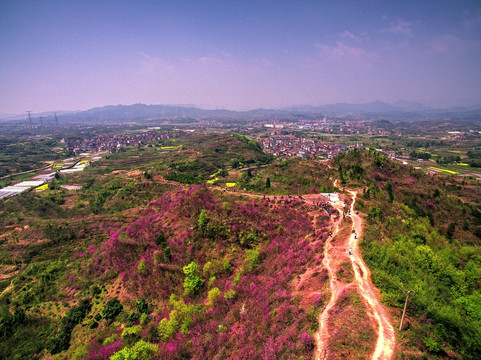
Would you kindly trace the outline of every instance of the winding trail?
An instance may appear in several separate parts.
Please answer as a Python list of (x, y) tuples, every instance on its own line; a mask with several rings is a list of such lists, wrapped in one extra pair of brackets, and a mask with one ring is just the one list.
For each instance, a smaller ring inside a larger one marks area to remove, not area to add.
[[(375, 287), (370, 278), (370, 271), (362, 259), (359, 249), (358, 244), (363, 235), (364, 223), (363, 219), (355, 212), (354, 207), (357, 195), (357, 191), (348, 190), (351, 196), (352, 202), (350, 208), (350, 216), (352, 220), (352, 229), (347, 236), (339, 233), (343, 226), (343, 208), (340, 204), (332, 205), (342, 215), (332, 222), (332, 234), (326, 241), (324, 247), (322, 265), (328, 271), (329, 279), (329, 286), (331, 295), (329, 301), (318, 317), (319, 329), (314, 336), (315, 342), (314, 359), (323, 360), (328, 358), (330, 333), (329, 332), (328, 323), (330, 312), (335, 309), (336, 304), (342, 292), (350, 288), (355, 288), (364, 300), (368, 311), (369, 319), (372, 323), (377, 335), (377, 339), (371, 360), (393, 360), (396, 341), (395, 333), (390, 316), (379, 300), (380, 292)], [(355, 275), (354, 280), (349, 283), (342, 282), (336, 275), (340, 263), (347, 260), (349, 258)], [(313, 268), (300, 275), (295, 290), (299, 290), (305, 280), (318, 270)], [(311, 201), (319, 196), (318, 194), (305, 194), (302, 199), (306, 202)], [(261, 198), (261, 195), (239, 192), (234, 192), (238, 196), (246, 196), (254, 198)], [(352, 249), (352, 255), (347, 255), (349, 247)], [(338, 179), (333, 183), (338, 188)]]
[(314, 359), (325, 359), (327, 356), (329, 345), (328, 316), (330, 311), (336, 303), (342, 290), (346, 287), (337, 281), (334, 269), (332, 263), (334, 260), (332, 256), (333, 250), (332, 240), (336, 237), (339, 230), (340, 222), (342, 221), (341, 216), (333, 225), (332, 236), (329, 237), (324, 246), (323, 266), (328, 270), (329, 279), (329, 285), (331, 296), (329, 301), (326, 306), (320, 314), (318, 318), (319, 326), (319, 331), (314, 335), (316, 346)]
[[(340, 293), (345, 289), (355, 286), (357, 291), (362, 297), (367, 305), (370, 317), (376, 324), (377, 341), (371, 359), (374, 360), (390, 360), (393, 358), (395, 345), (395, 332), (390, 319), (389, 315), (379, 300), (379, 292), (370, 280), (370, 272), (363, 260), (358, 248), (358, 241), (362, 238), (363, 230), (363, 219), (354, 211), (354, 207), (357, 195), (357, 191), (349, 191), (352, 199), (350, 210), (353, 223), (352, 226), (353, 230), (346, 239), (339, 239), (342, 243), (340, 252), (332, 243), (339, 230), (342, 219), (340, 219), (332, 225), (334, 226), (333, 236), (329, 238), (324, 247), (324, 254), (323, 265), (327, 268), (330, 279), (329, 283), (331, 294), (330, 300), (319, 316), (319, 330), (315, 337), (316, 342), (315, 357), (316, 360), (322, 360), (326, 359), (329, 351), (329, 337), (328, 320), (330, 312), (335, 306), (339, 298)], [(352, 255), (349, 257), (354, 271), (355, 277), (351, 283), (342, 283), (336, 277), (336, 262), (339, 256), (344, 257), (348, 250), (348, 248), (352, 248)], [(342, 212), (342, 208), (336, 207), (338, 211)]]

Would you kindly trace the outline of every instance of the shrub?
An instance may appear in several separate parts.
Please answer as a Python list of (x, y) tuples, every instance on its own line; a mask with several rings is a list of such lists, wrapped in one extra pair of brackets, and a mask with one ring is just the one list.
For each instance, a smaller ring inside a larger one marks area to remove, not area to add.
[(142, 314), (148, 314), (150, 313), (148, 304), (146, 302), (144, 299), (141, 299), (136, 302), (136, 307), (139, 313)]
[(260, 263), (259, 254), (259, 250), (257, 249), (248, 249), (250, 250), (246, 250), (246, 258), (248, 261), (248, 269), (251, 270), (255, 269)]
[(209, 307), (215, 306), (214, 305), (216, 301), (219, 297), (221, 293), (219, 289), (216, 287), (215, 287), (208, 291), (208, 300), (206, 304)]
[(205, 230), (206, 227), (208, 222), (209, 222), (209, 219), (207, 218), (206, 211), (205, 209), (202, 209), (199, 215), (198, 222), (199, 227), (203, 230)]
[(179, 330), (180, 326), (180, 316), (178, 310), (172, 310), (169, 315), (169, 319), (163, 318), (159, 323), (157, 327), (158, 336), (162, 341), (166, 342)]
[(138, 325), (129, 327), (123, 329), (121, 336), (125, 339), (130, 341), (128, 342), (132, 342), (137, 340), (140, 339), (140, 334), (142, 330), (142, 326)]
[(13, 315), (9, 313), (5, 316), (0, 316), (0, 338), (9, 336), (13, 333), (13, 329), (18, 326), (26, 323), (27, 318), (23, 309), (16, 308)]
[(142, 313), (140, 317), (140, 324), (144, 325), (148, 322), (149, 316), (148, 314)]
[(89, 329), (94, 329), (98, 327), (98, 323), (94, 320), (91, 320), (88, 324)]
[(195, 294), (200, 290), (204, 283), (204, 279), (200, 277), (200, 273), (197, 265), (195, 262), (191, 262), (191, 263), (183, 268), (184, 273), (186, 277), (184, 281), (184, 287), (185, 291), (189, 294)]
[(59, 332), (55, 338), (51, 338), (47, 343), (46, 347), (52, 354), (56, 354), (63, 351), (67, 350), (69, 348), (70, 344), (71, 333), (76, 325), (82, 322), (82, 321), (90, 310), (91, 305), (89, 300), (85, 299), (85, 300), (80, 301), (78, 306), (74, 306), (70, 308), (65, 317), (63, 317), (60, 324), (60, 328)]
[(116, 316), (122, 312), (123, 308), (122, 304), (121, 304), (117, 298), (113, 298), (108, 301), (104, 307), (101, 312), (102, 317), (105, 319), (113, 320)]
[(128, 319), (127, 319), (130, 326), (133, 326), (136, 321), (139, 320), (140, 316), (140, 314), (136, 312), (133, 312), (129, 314)]
[(160, 231), (159, 235), (157, 236), (155, 240), (155, 244), (162, 247), (163, 248), (166, 244), (166, 240), (167, 240), (165, 235), (163, 231)]
[(157, 346), (151, 343), (146, 342), (140, 339), (132, 348), (125, 348), (113, 354), (110, 358), (110, 360), (149, 360), (155, 357), (159, 350)]

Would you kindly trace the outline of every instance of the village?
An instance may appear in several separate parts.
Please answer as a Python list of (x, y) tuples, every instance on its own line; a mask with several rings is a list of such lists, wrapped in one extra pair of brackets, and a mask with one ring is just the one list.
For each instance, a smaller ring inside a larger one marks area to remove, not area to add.
[(150, 130), (158, 130), (156, 129), (147, 129), (141, 133), (135, 134), (111, 134), (99, 135), (91, 137), (85, 137), (84, 139), (70, 140), (61, 139), (63, 140), (61, 142), (65, 144), (63, 149), (70, 153), (79, 154), (88, 151), (95, 151), (97, 152), (106, 151), (114, 153), (119, 151), (123, 147), (127, 146), (140, 148), (141, 146), (145, 146), (148, 142), (176, 138), (183, 136), (187, 136), (189, 132), (180, 131), (176, 132), (170, 132), (162, 134)]
[(361, 143), (347, 145), (338, 143), (334, 143), (322, 142), (317, 140), (283, 135), (278, 135), (268, 138), (257, 138), (265, 152), (269, 153), (277, 157), (285, 159), (295, 157), (313, 159), (317, 158), (326, 159), (331, 159), (337, 155), (343, 153), (356, 149), (361, 149), (364, 145)]

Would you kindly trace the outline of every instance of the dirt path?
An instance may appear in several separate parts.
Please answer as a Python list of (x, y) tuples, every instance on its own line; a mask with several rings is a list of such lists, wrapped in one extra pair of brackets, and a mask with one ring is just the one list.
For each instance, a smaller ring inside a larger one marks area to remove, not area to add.
[(352, 233), (349, 239), (349, 247), (353, 249), (353, 255), (350, 256), (355, 275), (355, 280), (358, 286), (358, 291), (365, 300), (369, 306), (371, 313), (375, 320), (378, 326), (378, 337), (375, 349), (372, 358), (374, 360), (385, 360), (392, 359), (395, 345), (395, 333), (389, 315), (379, 300), (379, 292), (374, 286), (370, 279), (370, 273), (361, 256), (358, 247), (359, 240), (362, 236), (363, 230), (363, 221), (361, 217), (355, 213), (354, 206), (358, 192), (352, 191), (348, 191), (352, 194), (351, 216), (355, 233)]
[(331, 296), (329, 301), (326, 306), (320, 314), (318, 318), (319, 326), (319, 330), (314, 336), (316, 345), (314, 357), (316, 359), (322, 359), (326, 358), (329, 347), (329, 333), (327, 324), (328, 322), (328, 316), (330, 311), (336, 303), (342, 290), (347, 286), (337, 281), (336, 276), (336, 272), (332, 263), (336, 260), (333, 258), (334, 247), (332, 243), (333, 239), (337, 236), (342, 219), (340, 216), (337, 221), (333, 225), (332, 235), (327, 240), (324, 246), (323, 266), (328, 270), (329, 280), (329, 285)]
[[(328, 271), (330, 280), (329, 284), (331, 293), (329, 301), (319, 316), (319, 330), (315, 335), (316, 346), (314, 358), (318, 360), (326, 359), (329, 352), (329, 336), (328, 322), (330, 311), (334, 310), (341, 293), (344, 290), (355, 286), (357, 291), (363, 298), (370, 313), (370, 319), (376, 324), (377, 341), (371, 359), (376, 360), (389, 360), (393, 358), (395, 343), (395, 333), (388, 314), (379, 300), (379, 291), (375, 288), (370, 279), (370, 272), (362, 259), (358, 247), (358, 242), (363, 233), (363, 219), (355, 213), (354, 208), (357, 192), (349, 190), (352, 200), (350, 211), (351, 215), (353, 232), (349, 231), (347, 236), (341, 234), (342, 238), (336, 238), (341, 227), (342, 218), (333, 224), (333, 236), (325, 243), (323, 265)], [(344, 283), (335, 277), (340, 263), (349, 257), (356, 278), (350, 283)], [(352, 255), (347, 255), (348, 248), (352, 248)], [(341, 212), (344, 210), (338, 206), (337, 210)]]
[[(346, 234), (342, 213), (344, 209), (340, 205), (333, 205), (341, 216), (332, 222), (332, 234), (326, 241), (324, 247), (322, 265), (328, 272), (329, 279), (330, 299), (318, 318), (319, 330), (314, 336), (316, 345), (313, 359), (320, 360), (327, 359), (329, 348), (329, 339), (330, 335), (328, 325), (330, 311), (334, 310), (342, 292), (354, 287), (364, 300), (368, 309), (370, 321), (374, 323), (374, 327), (377, 335), (377, 340), (371, 360), (391, 360), (394, 354), (395, 342), (395, 332), (389, 315), (379, 300), (380, 294), (373, 284), (370, 279), (370, 272), (363, 260), (359, 251), (358, 243), (362, 236), (364, 228), (363, 219), (355, 212), (354, 207), (358, 191), (349, 191), (352, 200), (349, 215), (352, 220), (352, 232), (350, 228)], [(354, 279), (351, 283), (342, 282), (337, 276), (339, 265), (346, 261), (350, 261), (355, 275)], [(299, 291), (304, 282), (308, 282), (311, 277), (317, 272), (319, 268), (311, 268), (301, 275), (296, 283), (295, 292)], [(319, 197), (319, 194), (305, 194), (302, 199), (307, 203)], [(239, 192), (235, 192), (234, 195), (261, 198), (261, 195)], [(313, 289), (309, 292), (304, 292), (304, 296), (311, 296), (320, 292)], [(352, 255), (348, 255), (348, 248), (352, 248)], [(338, 180), (333, 184), (338, 187)], [(313, 222), (315, 225), (315, 216)]]

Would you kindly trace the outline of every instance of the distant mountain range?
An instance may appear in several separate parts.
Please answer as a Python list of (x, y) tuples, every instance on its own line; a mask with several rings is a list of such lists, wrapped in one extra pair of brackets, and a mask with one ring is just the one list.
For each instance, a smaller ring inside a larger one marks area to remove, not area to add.
[(359, 104), (352, 104), (344, 103), (330, 104), (316, 107), (308, 106), (303, 107), (301, 106), (288, 108), (291, 110), (296, 111), (313, 112), (331, 114), (365, 113), (392, 113), (409, 112), (433, 110), (433, 109), (422, 104), (413, 102), (401, 101), (391, 104), (379, 101), (374, 101), (374, 102)]
[[(230, 121), (237, 120), (242, 121), (261, 119), (293, 120), (304, 117), (316, 118), (321, 116), (385, 118), (395, 120), (441, 118), (460, 119), (473, 118), (474, 121), (481, 122), (481, 105), (469, 107), (454, 107), (446, 109), (435, 109), (416, 102), (400, 101), (392, 104), (378, 101), (368, 103), (358, 104), (339, 103), (320, 106), (295, 106), (283, 109), (259, 109), (247, 111), (234, 111), (221, 109), (211, 110), (202, 109), (191, 106), (134, 104), (130, 105), (111, 105), (93, 108), (85, 111), (75, 111), (71, 112), (59, 111), (51, 111), (38, 114), (32, 114), (32, 119), (47, 118), (53, 118), (56, 114), (62, 121), (103, 122), (113, 122), (170, 119), (177, 118), (206, 119)], [(0, 117), (3, 121), (10, 120), (25, 120), (28, 115), (10, 115), (0, 113)]]

